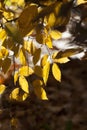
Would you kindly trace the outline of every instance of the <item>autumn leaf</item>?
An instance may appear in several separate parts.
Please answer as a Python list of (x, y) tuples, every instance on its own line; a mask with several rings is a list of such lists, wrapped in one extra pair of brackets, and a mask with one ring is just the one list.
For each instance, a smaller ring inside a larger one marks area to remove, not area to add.
[(28, 66), (24, 66), (20, 68), (19, 71), (19, 75), (26, 76), (32, 75), (34, 72), (34, 70), (30, 67)]
[(52, 68), (52, 73), (54, 77), (57, 81), (61, 82), (61, 72), (57, 64), (55, 63), (53, 63)]
[(23, 44), (23, 39), (17, 26), (15, 25), (17, 24), (12, 24), (11, 22), (7, 22), (6, 24), (5, 22), (5, 31), (6, 31), (8, 35), (12, 37), (14, 41), (20, 44)]
[(36, 50), (33, 56), (33, 61), (34, 65), (39, 61), (41, 53), (41, 48), (40, 48), (36, 49)]
[(43, 82), (40, 80), (34, 80), (33, 83), (34, 91), (36, 95), (39, 99), (46, 100), (48, 100), (46, 93), (43, 87), (42, 88)]
[(12, 100), (21, 101), (25, 101), (26, 99), (29, 95), (26, 93), (21, 93), (20, 87), (19, 89), (18, 87), (13, 90), (12, 91), (9, 96), (10, 99)]
[(19, 30), (20, 30), (22, 36), (24, 37), (26, 35), (34, 28), (35, 24), (36, 23), (32, 23), (33, 18), (38, 14), (37, 6), (33, 4), (30, 5), (29, 3), (24, 9), (20, 15), (18, 19)]
[(19, 79), (19, 84), (22, 90), (27, 93), (29, 94), (29, 86), (27, 81), (24, 76), (20, 76)]
[(35, 66), (34, 68), (34, 72), (37, 76), (42, 77), (43, 75), (43, 71), (41, 67), (39, 66)]
[(17, 81), (19, 76), (18, 72), (15, 72), (14, 77), (14, 83), (15, 85)]
[(54, 62), (59, 63), (61, 64), (66, 63), (70, 61), (69, 58), (65, 57), (57, 59), (53, 59)]
[(11, 59), (9, 58), (7, 58), (3, 60), (2, 65), (2, 70), (5, 74), (9, 69), (11, 64)]
[(22, 65), (26, 65), (26, 60), (25, 51), (23, 47), (20, 49), (19, 55), (20, 61)]
[(3, 94), (6, 88), (6, 86), (2, 84), (0, 86), (0, 94)]
[(54, 39), (56, 40), (61, 38), (62, 37), (62, 33), (56, 30), (51, 30), (50, 32), (50, 36)]
[(47, 53), (46, 55), (44, 55), (41, 59), (41, 65), (43, 68), (46, 64), (48, 57)]
[(48, 79), (50, 68), (50, 62), (48, 60), (43, 68), (43, 79), (45, 86), (46, 84)]

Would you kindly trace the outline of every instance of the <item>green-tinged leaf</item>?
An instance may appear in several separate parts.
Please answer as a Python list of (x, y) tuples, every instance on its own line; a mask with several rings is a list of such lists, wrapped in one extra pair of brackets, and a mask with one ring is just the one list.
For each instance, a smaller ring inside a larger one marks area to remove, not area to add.
[(34, 72), (37, 76), (42, 77), (43, 76), (43, 72), (41, 67), (39, 66), (35, 66), (34, 68)]
[(20, 61), (22, 65), (26, 65), (26, 60), (25, 51), (23, 47), (20, 49), (19, 55)]
[(7, 58), (3, 60), (2, 66), (2, 70), (5, 74), (9, 69), (11, 64), (11, 59), (9, 58)]
[(52, 38), (56, 40), (61, 38), (62, 37), (62, 33), (56, 30), (53, 30), (51, 31), (50, 32), (51, 39)]
[(23, 39), (17, 26), (16, 25), (11, 23), (12, 22), (9, 22), (5, 23), (5, 29), (8, 35), (12, 37), (14, 41), (20, 44), (24, 43), (23, 42)]
[(54, 62), (59, 63), (61, 64), (66, 63), (71, 60), (68, 59), (70, 58), (65, 57), (64, 58), (54, 59)]
[(17, 81), (19, 76), (18, 72), (15, 72), (14, 77), (14, 83), (15, 85)]
[(41, 65), (43, 68), (46, 64), (48, 57), (47, 53), (46, 55), (43, 56), (41, 60)]
[(33, 74), (34, 72), (34, 70), (28, 66), (24, 66), (19, 69), (19, 74), (24, 76), (28, 76)]
[(29, 87), (28, 82), (24, 76), (20, 76), (19, 79), (19, 84), (22, 90), (27, 93), (29, 94)]
[(61, 72), (57, 64), (55, 63), (53, 63), (52, 68), (52, 73), (54, 77), (57, 81), (61, 82)]
[(48, 100), (46, 93), (42, 86), (43, 86), (43, 82), (40, 80), (34, 80), (33, 83), (34, 91), (36, 95), (39, 99), (46, 100)]
[(43, 68), (43, 79), (45, 86), (46, 84), (48, 79), (50, 68), (50, 62), (48, 60)]
[(23, 37), (24, 36), (26, 35), (34, 28), (35, 24), (36, 23), (32, 23), (33, 18), (37, 15), (38, 11), (37, 9), (37, 5), (32, 4), (30, 5), (28, 4), (24, 9), (20, 16), (19, 15), (18, 22), (20, 31)]
[(40, 48), (36, 49), (36, 50), (33, 56), (33, 61), (34, 65), (39, 61), (41, 53), (41, 49)]
[(0, 94), (3, 94), (6, 88), (6, 86), (2, 84), (0, 86)]

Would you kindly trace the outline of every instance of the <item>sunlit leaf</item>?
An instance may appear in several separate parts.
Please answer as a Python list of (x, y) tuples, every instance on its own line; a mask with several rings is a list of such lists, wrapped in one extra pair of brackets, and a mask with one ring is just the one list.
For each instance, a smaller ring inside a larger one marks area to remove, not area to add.
[(50, 62), (48, 60), (43, 68), (43, 79), (45, 86), (46, 84), (48, 79), (50, 68)]
[(47, 17), (48, 21), (48, 25), (51, 27), (54, 26), (56, 19), (56, 17), (54, 13), (53, 12)]
[(6, 58), (6, 60), (5, 58), (2, 64), (2, 70), (5, 74), (9, 69), (11, 64), (11, 59), (10, 58)]
[(41, 53), (41, 49), (39, 47), (35, 52), (33, 56), (33, 61), (34, 65), (39, 61)]
[(5, 30), (3, 29), (1, 29), (0, 32), (0, 41), (2, 41), (3, 42), (6, 38), (7, 35)]
[(18, 72), (15, 72), (14, 77), (14, 83), (15, 85), (17, 81), (19, 76)]
[(21, 93), (20, 87), (19, 89), (18, 87), (14, 89), (9, 96), (11, 100), (23, 101), (27, 100), (26, 99), (29, 95), (26, 93)]
[(43, 76), (43, 72), (41, 67), (39, 66), (35, 66), (34, 68), (34, 72), (37, 76), (42, 77)]
[(34, 72), (34, 70), (28, 66), (24, 66), (19, 69), (19, 74), (24, 76), (28, 76), (33, 74)]
[(66, 63), (71, 60), (68, 59), (70, 58), (65, 57), (64, 58), (54, 59), (54, 62), (61, 63), (59, 64)]
[(62, 34), (58, 31), (57, 30), (53, 30), (51, 31), (50, 32), (50, 36), (54, 39), (56, 40), (61, 38)]
[(1, 46), (0, 49), (0, 59), (7, 57), (9, 53), (8, 51), (5, 47)]
[(48, 100), (46, 93), (42, 86), (43, 86), (43, 82), (40, 80), (34, 80), (33, 83), (34, 91), (36, 95), (39, 99), (46, 100)]
[(19, 84), (21, 88), (24, 92), (29, 93), (29, 87), (28, 82), (24, 76), (20, 76), (19, 79)]
[(2, 84), (0, 86), (0, 94), (3, 94), (6, 88), (6, 86)]
[(61, 72), (57, 64), (55, 63), (53, 63), (52, 68), (52, 73), (54, 77), (57, 81), (61, 82)]
[(77, 0), (77, 5), (78, 5), (82, 4), (87, 3), (87, 1), (85, 0)]
[(46, 55), (43, 56), (41, 60), (41, 66), (44, 67), (47, 61), (48, 57), (47, 53)]
[(14, 16), (14, 14), (12, 12), (8, 11), (9, 12), (4, 11), (3, 14), (4, 18), (10, 20), (12, 20)]
[(25, 41), (24, 43), (24, 47), (29, 53), (33, 55), (35, 53), (36, 47), (32, 41)]
[(26, 65), (26, 58), (24, 48), (21, 48), (19, 54), (20, 61), (22, 65)]
[(46, 37), (45, 40), (45, 44), (50, 48), (52, 48), (52, 40), (50, 36), (50, 35)]
[(11, 93), (9, 97), (11, 98), (9, 99), (19, 100), (19, 94), (20, 88), (15, 88)]
[(14, 5), (14, 3), (18, 5), (19, 6), (24, 6), (25, 4), (24, 5), (24, 0), (10, 0), (12, 4), (13, 3)]

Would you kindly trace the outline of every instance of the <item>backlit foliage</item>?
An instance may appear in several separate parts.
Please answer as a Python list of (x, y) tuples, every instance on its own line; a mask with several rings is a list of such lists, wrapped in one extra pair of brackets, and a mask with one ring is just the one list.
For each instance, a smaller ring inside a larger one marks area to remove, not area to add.
[[(58, 50), (53, 47), (53, 40), (57, 40), (61, 38), (63, 33), (58, 30), (58, 27), (65, 26), (66, 26), (69, 21), (70, 17), (71, 9), (73, 4), (73, 0), (20, 0), (3, 0), (1, 1), (0, 2), (0, 71), (5, 73), (6, 74), (9, 70), (12, 64), (17, 60), (20, 65), (20, 67), (16, 69), (15, 64), (14, 67), (13, 75), (14, 79), (14, 86), (9, 96), (10, 100), (24, 101), (29, 95), (30, 97), (30, 88), (31, 88), (39, 99), (48, 100), (48, 98), (44, 88), (47, 84), (48, 78), (50, 74), (51, 71), (52, 73), (54, 78), (59, 82), (61, 82), (61, 71), (59, 65), (60, 64), (68, 62), (70, 60), (69, 57), (81, 51), (81, 49), (80, 48), (76, 49), (69, 49), (62, 51)], [(7, 87), (1, 82), (0, 87), (0, 94), (2, 94)], [(43, 46), (47, 51), (47, 53), (43, 54)], [(78, 0), (77, 2), (79, 5), (81, 1)], [(32, 77), (35, 76), (32, 81), (30, 77)]]

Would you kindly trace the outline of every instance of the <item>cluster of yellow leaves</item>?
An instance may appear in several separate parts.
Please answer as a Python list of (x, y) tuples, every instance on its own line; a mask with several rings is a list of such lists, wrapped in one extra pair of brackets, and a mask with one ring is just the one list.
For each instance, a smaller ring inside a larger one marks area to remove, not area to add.
[[(0, 70), (6, 73), (9, 69), (12, 62), (11, 57), (9, 52), (12, 51), (14, 56), (20, 61), (21, 67), (17, 70), (15, 70), (14, 75), (14, 83), (15, 89), (13, 89), (9, 96), (11, 100), (23, 101), (27, 99), (31, 92), (30, 91), (31, 87), (32, 87), (36, 96), (40, 99), (44, 100), (48, 100), (48, 98), (44, 87), (47, 85), (47, 82), (51, 71), (54, 78), (59, 82), (61, 82), (61, 72), (59, 64), (67, 63), (69, 61), (69, 57), (81, 51), (81, 49), (70, 49), (62, 51), (57, 51), (51, 49), (53, 49), (53, 45), (52, 41), (60, 39), (62, 35), (62, 33), (56, 29), (57, 27), (64, 26), (68, 23), (70, 16), (70, 11), (72, 7), (72, 1), (65, 0), (61, 1), (55, 0), (54, 1), (48, 0), (45, 1), (41, 0), (31, 0), (27, 2), (26, 4), (24, 0), (7, 0), (0, 2), (0, 27), (1, 25), (0, 32)], [(33, 39), (34, 39), (42, 46), (46, 46), (47, 49), (48, 47), (48, 53), (42, 56), (42, 52), (41, 47), (36, 47), (34, 42)], [(0, 84), (0, 94), (2, 94), (6, 88), (6, 86), (2, 84)], [(32, 56), (32, 60), (33, 66), (30, 67), (28, 59), (28, 56)], [(35, 79), (31, 80), (30, 79), (31, 76), (35, 76)], [(25, 40), (26, 36), (27, 37), (33, 40)], [(49, 51), (50, 49), (52, 52), (51, 54)]]

